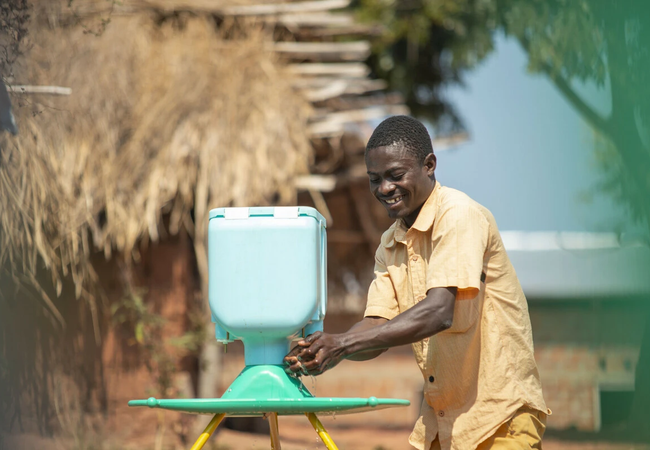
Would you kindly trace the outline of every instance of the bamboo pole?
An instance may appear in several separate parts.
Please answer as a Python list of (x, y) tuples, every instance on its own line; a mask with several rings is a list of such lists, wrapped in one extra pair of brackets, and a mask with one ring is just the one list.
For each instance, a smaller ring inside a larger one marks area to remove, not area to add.
[(342, 95), (361, 94), (386, 89), (387, 83), (383, 80), (357, 80), (335, 79), (322, 86), (309, 86), (310, 79), (304, 79), (304, 83), (298, 80), (292, 83), (296, 87), (301, 90), (306, 99), (313, 102), (326, 100), (332, 98), (338, 97)]
[(336, 177), (333, 175), (308, 175), (304, 176), (296, 177), (295, 184), (296, 189), (303, 190), (316, 190), (322, 192), (329, 192), (333, 191), (336, 185)]
[(211, 8), (216, 12), (220, 12), (227, 15), (249, 16), (256, 15), (271, 15), (283, 13), (302, 12), (300, 13), (309, 12), (328, 11), (328, 10), (345, 8), (350, 5), (350, 0), (321, 0), (317, 1), (313, 1), (286, 3), (247, 5), (232, 6), (219, 8)]
[(299, 64), (289, 64), (286, 69), (290, 74), (306, 76), (321, 76), (325, 75), (330, 76), (340, 76), (358, 78), (366, 77), (370, 73), (370, 69), (365, 63), (303, 63)]
[(53, 86), (45, 86), (23, 85), (7, 85), (7, 90), (14, 93), (37, 94), (62, 95), (71, 95), (72, 89), (67, 87)]
[(337, 31), (340, 27), (351, 28), (356, 28), (353, 15), (342, 13), (338, 13), (334, 14), (325, 12), (326, 13), (300, 13), (284, 14), (276, 17), (274, 16), (269, 18), (271, 21), (275, 19), (278, 22), (286, 25), (312, 27), (334, 27)]
[(309, 132), (311, 137), (324, 137), (341, 134), (346, 123), (362, 122), (375, 119), (381, 119), (390, 115), (408, 114), (409, 110), (405, 105), (392, 105), (385, 107), (378, 106), (355, 110), (333, 112), (325, 115), (322, 119), (309, 125)]
[(296, 2), (284, 2), (260, 4), (223, 6), (212, 0), (127, 0), (117, 3), (75, 0), (72, 10), (62, 10), (65, 13), (83, 16), (109, 12), (114, 15), (121, 15), (137, 13), (146, 10), (156, 9), (167, 12), (191, 11), (236, 16), (257, 16), (274, 15), (290, 13), (304, 13), (326, 11), (345, 8), (350, 5), (351, 0), (320, 0)]
[(357, 41), (355, 42), (275, 42), (268, 45), (269, 49), (288, 57), (309, 59), (314, 60), (341, 60), (345, 61), (364, 60), (370, 55), (370, 43), (367, 41)]

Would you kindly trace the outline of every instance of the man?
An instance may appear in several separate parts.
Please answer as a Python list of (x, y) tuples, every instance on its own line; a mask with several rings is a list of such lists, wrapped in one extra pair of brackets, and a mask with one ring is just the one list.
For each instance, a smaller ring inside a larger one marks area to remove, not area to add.
[(409, 439), (410, 444), (419, 450), (540, 449), (547, 413), (534, 356), (530, 321), (525, 297), (502, 243), (495, 220), (488, 210), (461, 192), (441, 186), (435, 179), (436, 160), (427, 131), (421, 123), (411, 117), (397, 116), (383, 121), (373, 133), (366, 147), (366, 164), (372, 192), (396, 221), (383, 235), (376, 254), (375, 277), (370, 287), (364, 319), (344, 334), (315, 333), (302, 341), (284, 358), (289, 371), (318, 375), (344, 359), (363, 360), (374, 358), (390, 347), (411, 343), (425, 382), (421, 414)]

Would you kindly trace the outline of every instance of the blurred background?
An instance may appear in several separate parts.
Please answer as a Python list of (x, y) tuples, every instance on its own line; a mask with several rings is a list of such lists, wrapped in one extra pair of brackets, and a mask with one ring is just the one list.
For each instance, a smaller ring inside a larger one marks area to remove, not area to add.
[[(216, 344), (207, 306), (206, 234), (209, 209), (222, 206), (314, 205), (328, 220), (329, 305), (325, 331), (342, 332), (361, 318), (380, 235), (391, 223), (368, 189), (362, 152), (375, 125), (392, 114), (411, 114), (428, 125), (438, 159), (437, 177), (441, 184), (462, 190), (494, 212), (507, 249), (528, 298), (537, 360), (548, 406), (553, 410), (545, 443), (548, 449), (650, 449), (650, 74), (650, 5), (644, 0), (322, 0), (286, 2), (250, 0), (7, 0), (0, 1), (0, 404), (0, 449), (188, 449), (208, 418), (125, 406), (134, 397), (218, 397), (244, 366), (242, 346)], [(422, 378), (408, 347), (393, 349), (370, 363), (345, 362), (321, 377), (303, 380), (316, 396), (378, 396), (410, 399), (411, 408), (323, 419), (341, 449), (408, 449), (407, 438), (420, 410)], [(222, 449), (269, 448), (265, 420), (229, 420), (205, 448)], [(279, 419), (283, 449), (324, 449), (305, 420)]]

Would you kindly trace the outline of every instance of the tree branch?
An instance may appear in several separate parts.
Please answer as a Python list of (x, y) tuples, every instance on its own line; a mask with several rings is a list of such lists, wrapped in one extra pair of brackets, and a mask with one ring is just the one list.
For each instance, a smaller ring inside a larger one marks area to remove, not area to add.
[(562, 93), (571, 104), (591, 126), (608, 136), (611, 136), (611, 131), (610, 122), (602, 117), (597, 113), (578, 96), (565, 78), (560, 75), (553, 74), (550, 68), (545, 67), (544, 70), (555, 85)]
[[(569, 102), (592, 127), (609, 137), (612, 138), (612, 132), (609, 119), (604, 119), (585, 102), (574, 90), (567, 79), (555, 71), (547, 64), (541, 65), (541, 71), (547, 75), (553, 83), (556, 86)], [(529, 41), (524, 37), (518, 37), (519, 42), (526, 53), (530, 54), (530, 48)]]

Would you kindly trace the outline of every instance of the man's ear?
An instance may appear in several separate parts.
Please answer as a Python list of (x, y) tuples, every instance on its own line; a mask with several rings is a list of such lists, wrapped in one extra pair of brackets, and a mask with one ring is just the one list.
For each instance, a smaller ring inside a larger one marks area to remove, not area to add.
[(425, 158), (423, 165), (426, 169), (427, 170), (427, 174), (429, 177), (433, 176), (437, 165), (437, 160), (436, 156), (432, 153), (429, 153)]

